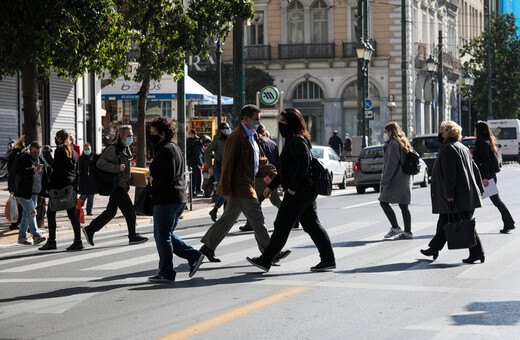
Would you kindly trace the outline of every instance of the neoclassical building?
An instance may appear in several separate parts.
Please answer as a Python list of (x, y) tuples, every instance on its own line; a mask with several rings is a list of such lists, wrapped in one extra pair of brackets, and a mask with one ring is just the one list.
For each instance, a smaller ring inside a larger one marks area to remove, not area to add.
[[(440, 121), (447, 119), (461, 120), (465, 118), (461, 109), (460, 80), (463, 73), (458, 49), (471, 38), (482, 32), (484, 7), (483, 0), (405, 0), (406, 63), (402, 63), (402, 0), (368, 1), (368, 37), (375, 50), (369, 65), (369, 95), (374, 107), (374, 120), (368, 121), (366, 132), (370, 144), (378, 144), (382, 141), (384, 124), (393, 120), (406, 126), (409, 137), (421, 134), (436, 132)], [(354, 136), (361, 135), (362, 118), (357, 106), (357, 61), (354, 47), (357, 41), (357, 0), (255, 0), (254, 5), (256, 18), (245, 30), (245, 58), (247, 66), (254, 66), (264, 70), (274, 77), (277, 88), (284, 92), (283, 107), (298, 107), (304, 115), (315, 144), (326, 144), (334, 128), (342, 135), (347, 132)], [(425, 62), (431, 55), (441, 60), (440, 37), (442, 37), (442, 87), (440, 72), (428, 73)], [(224, 47), (223, 62), (232, 62), (231, 33)], [(407, 100), (403, 103), (402, 76), (402, 66), (407, 69), (406, 86)], [(407, 110), (406, 118), (402, 113), (404, 105)]]

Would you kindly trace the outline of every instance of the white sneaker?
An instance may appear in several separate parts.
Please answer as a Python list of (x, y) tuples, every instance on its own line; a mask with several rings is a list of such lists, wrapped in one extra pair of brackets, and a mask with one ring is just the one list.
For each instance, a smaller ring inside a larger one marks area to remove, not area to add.
[(395, 228), (390, 228), (390, 231), (384, 236), (385, 240), (386, 238), (390, 238), (400, 234), (403, 232), (401, 228), (399, 227)]
[(413, 239), (413, 235), (412, 232), (408, 232), (404, 231), (402, 233), (394, 237), (394, 240)]

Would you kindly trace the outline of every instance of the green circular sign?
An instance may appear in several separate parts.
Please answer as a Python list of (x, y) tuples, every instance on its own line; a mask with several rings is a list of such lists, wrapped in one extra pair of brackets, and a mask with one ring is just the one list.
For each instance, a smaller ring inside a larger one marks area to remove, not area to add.
[(272, 86), (267, 86), (262, 89), (260, 93), (260, 98), (261, 102), (265, 105), (273, 105), (277, 103), (279, 99), (279, 92), (277, 88)]

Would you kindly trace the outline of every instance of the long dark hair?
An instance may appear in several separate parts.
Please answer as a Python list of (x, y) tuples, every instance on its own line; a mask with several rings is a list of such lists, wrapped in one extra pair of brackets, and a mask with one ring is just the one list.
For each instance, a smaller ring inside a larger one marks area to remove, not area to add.
[(301, 113), (298, 109), (294, 108), (288, 108), (281, 111), (281, 116), (283, 116), (289, 127), (291, 131), (291, 135), (300, 135), (304, 137), (310, 142), (311, 136), (307, 130), (306, 124)]
[(495, 143), (495, 138), (491, 131), (488, 124), (486, 122), (482, 121), (478, 121), (475, 125), (476, 137), (477, 140), (482, 140), (489, 141), (492, 147), (496, 152), (497, 150)]

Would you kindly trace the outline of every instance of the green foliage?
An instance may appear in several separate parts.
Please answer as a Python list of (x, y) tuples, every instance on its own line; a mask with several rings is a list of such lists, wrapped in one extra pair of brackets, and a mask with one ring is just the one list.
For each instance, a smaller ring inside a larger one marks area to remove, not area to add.
[(517, 34), (518, 28), (515, 23), (515, 17), (509, 13), (492, 19), (490, 34), (486, 26), (483, 33), (461, 49), (461, 56), (469, 55), (470, 60), (464, 63), (464, 68), (472, 72), (476, 78), (472, 93), (474, 109), (478, 111), (478, 118), (485, 120), (488, 115), (488, 75), (489, 71), (488, 62), (488, 36), (491, 35), (492, 77), (493, 111), (495, 119), (504, 118), (517, 118), (520, 113), (520, 40)]
[(0, 77), (11, 76), (22, 70), (25, 63), (32, 63), (37, 66), (40, 79), (49, 79), (50, 70), (56, 70), (60, 77), (76, 78), (90, 71), (100, 72), (104, 69), (108, 69), (114, 74), (121, 74), (126, 67), (127, 61), (128, 39), (122, 18), (118, 13), (112, 1), (108, 0), (51, 0), (45, 1), (23, 0), (1, 0), (0, 6)]

